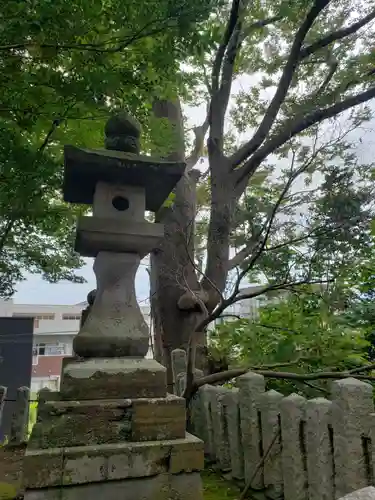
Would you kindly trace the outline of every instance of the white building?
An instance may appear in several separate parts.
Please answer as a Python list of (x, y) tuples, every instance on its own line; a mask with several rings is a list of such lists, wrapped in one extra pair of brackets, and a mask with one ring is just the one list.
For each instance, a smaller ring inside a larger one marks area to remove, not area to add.
[[(31, 391), (37, 391), (45, 386), (57, 391), (59, 387), (62, 358), (73, 354), (73, 340), (79, 329), (82, 310), (87, 306), (87, 302), (71, 305), (52, 305), (18, 304), (10, 300), (0, 300), (0, 317), (34, 317), (33, 357), (32, 366)], [(150, 323), (150, 313), (149, 306), (140, 306), (148, 326)], [(151, 357), (150, 351), (147, 356)]]

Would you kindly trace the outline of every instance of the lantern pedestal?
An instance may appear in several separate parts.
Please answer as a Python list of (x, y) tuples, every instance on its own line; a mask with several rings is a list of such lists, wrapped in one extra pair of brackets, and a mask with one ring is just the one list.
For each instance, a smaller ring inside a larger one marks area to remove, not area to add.
[(96, 358), (85, 360), (73, 360), (65, 365), (62, 372), (61, 388), (60, 390), (62, 398), (68, 400), (135, 398), (157, 398), (166, 397), (166, 373), (165, 368), (154, 360), (149, 359), (124, 357), (122, 358)]

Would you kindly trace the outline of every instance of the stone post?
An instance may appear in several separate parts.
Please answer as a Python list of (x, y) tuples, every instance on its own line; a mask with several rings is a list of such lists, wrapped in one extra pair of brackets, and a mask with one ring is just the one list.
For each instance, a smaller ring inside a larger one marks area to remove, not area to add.
[(266, 497), (276, 500), (283, 496), (283, 481), (282, 466), (280, 426), (280, 405), (283, 398), (282, 394), (274, 390), (270, 390), (261, 396), (259, 405), (261, 412), (262, 442), (263, 454), (269, 453), (267, 458), (264, 463), (264, 485), (266, 489)]
[(220, 386), (213, 386), (212, 391), (211, 410), (214, 444), (216, 460), (220, 466), (221, 470), (230, 470), (230, 458), (229, 447), (228, 432), (227, 419), (223, 399), (230, 390)]
[(349, 494), (344, 497), (340, 498), (340, 500), (375, 500), (375, 489), (372, 485), (368, 487), (357, 490)]
[[(244, 473), (246, 483), (253, 475), (254, 469), (262, 458), (260, 444), (262, 441), (262, 431), (260, 423), (260, 418), (259, 401), (265, 390), (265, 380), (263, 376), (256, 373), (249, 372), (238, 378), (240, 415), (241, 425), (242, 443), (244, 455)], [(262, 488), (264, 484), (262, 471), (261, 469), (254, 479), (251, 486), (255, 488)]]
[(11, 424), (10, 434), (9, 439), (9, 444), (13, 445), (20, 444), (26, 442), (28, 433), (29, 400), (30, 396), (30, 389), (26, 387), (21, 387), (17, 389), (16, 400), (12, 417)]
[(330, 427), (332, 402), (324, 398), (318, 398), (307, 401), (305, 410), (306, 426), (306, 441), (307, 463), (309, 500), (331, 500), (335, 498), (334, 496), (333, 443), (333, 434)]
[(305, 466), (307, 458), (306, 456), (305, 441), (306, 437), (304, 415), (306, 399), (296, 393), (282, 399), (280, 405), (281, 426), (282, 452), (281, 463), (282, 461), (282, 474), (285, 500), (307, 500), (307, 491), (306, 487), (307, 481)]
[(172, 371), (173, 377), (174, 393), (178, 395), (178, 380), (181, 375), (185, 376), (187, 368), (187, 358), (186, 351), (182, 349), (176, 349), (171, 352)]
[(367, 431), (369, 415), (374, 412), (373, 397), (373, 389), (370, 384), (351, 378), (335, 381), (332, 385), (332, 415), (335, 473), (336, 499), (355, 490), (368, 486), (368, 472), (365, 467), (367, 462), (363, 443), (363, 434)]
[(60, 393), (54, 393), (43, 403), (25, 455), (25, 500), (50, 500), (54, 499), (75, 500), (84, 496), (95, 499), (120, 500), (202, 500), (202, 488), (199, 472), (203, 467), (203, 443), (185, 431), (185, 400), (179, 397), (167, 394), (166, 369), (154, 360), (144, 358), (148, 351), (149, 331), (135, 297), (135, 275), (141, 259), (157, 245), (164, 232), (163, 225), (145, 221), (145, 210), (156, 212), (184, 173), (185, 164), (164, 161), (139, 155), (140, 125), (124, 113), (109, 119), (105, 129), (107, 150), (86, 150), (69, 146), (65, 147), (64, 198), (67, 202), (92, 205), (93, 216), (81, 217), (78, 222), (75, 250), (85, 257), (95, 257), (94, 267), (97, 283), (95, 297), (75, 339), (73, 347), (77, 357), (65, 359), (63, 363)]
[(239, 403), (239, 391), (237, 388), (233, 388), (224, 395), (222, 402), (225, 409), (225, 413), (227, 421), (228, 435), (231, 470), (231, 476), (235, 479), (243, 480), (244, 475), (243, 452), (241, 437), (241, 427)]

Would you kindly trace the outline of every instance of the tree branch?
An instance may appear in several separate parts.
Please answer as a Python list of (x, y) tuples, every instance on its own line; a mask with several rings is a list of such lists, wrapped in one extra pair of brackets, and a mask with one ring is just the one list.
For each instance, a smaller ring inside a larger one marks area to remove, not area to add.
[(274, 96), (257, 130), (251, 140), (237, 151), (230, 159), (232, 168), (235, 168), (255, 152), (266, 138), (274, 123), (281, 106), (285, 99), (300, 59), (300, 53), (302, 45), (306, 36), (319, 14), (328, 4), (331, 0), (315, 0), (314, 4), (308, 13), (304, 21), (296, 33), (287, 61), (285, 65)]
[[(256, 373), (262, 375), (266, 378), (283, 379), (287, 380), (308, 381), (331, 379), (342, 379), (351, 377), (351, 371), (339, 372), (325, 372), (305, 373), (301, 374), (290, 372), (282, 372), (263, 370), (256, 370)], [(220, 382), (224, 382), (240, 376), (252, 370), (244, 368), (243, 369), (237, 368), (239, 369), (234, 369), (209, 375), (196, 380), (193, 387), (197, 390), (204, 385), (214, 384)], [(368, 375), (355, 375), (352, 377), (361, 380), (375, 380), (375, 376)]]
[(241, 0), (232, 0), (231, 11), (222, 42), (219, 47), (214, 60), (212, 72), (211, 82), (212, 95), (209, 110), (209, 123), (210, 131), (208, 141), (208, 151), (210, 156), (217, 153), (222, 154), (222, 148), (224, 129), (224, 117), (228, 104), (231, 85), (234, 62), (237, 54), (239, 37), (239, 31), (241, 27), (239, 23), (240, 16)]
[(265, 158), (293, 137), (302, 132), (313, 125), (335, 116), (349, 109), (365, 102), (375, 97), (375, 86), (367, 90), (345, 99), (329, 107), (318, 109), (307, 115), (294, 120), (286, 121), (281, 132), (268, 140), (262, 147), (258, 149), (246, 163), (240, 168), (235, 171), (236, 175), (236, 184), (244, 183), (250, 177)]
[(264, 465), (272, 450), (277, 441), (281, 438), (281, 429), (279, 428), (275, 433), (268, 447), (262, 457), (256, 465), (252, 474), (249, 479), (246, 483), (245, 486), (240, 495), (239, 500), (245, 500), (253, 482), (257, 475)]
[(233, 0), (231, 7), (230, 17), (229, 18), (224, 35), (223, 40), (218, 49), (215, 58), (213, 65), (211, 81), (211, 85), (212, 93), (214, 94), (219, 91), (220, 79), (220, 74), (225, 53), (230, 40), (232, 36), (237, 23), (240, 5), (240, 0)]
[(329, 45), (334, 42), (353, 34), (370, 22), (375, 18), (375, 10), (369, 14), (362, 19), (355, 23), (345, 28), (340, 29), (330, 33), (324, 37), (311, 44), (307, 46), (302, 48), (299, 55), (300, 60), (304, 59), (308, 57), (317, 51)]
[(200, 126), (194, 128), (195, 139), (194, 146), (193, 150), (189, 156), (186, 160), (186, 172), (190, 171), (196, 164), (202, 155), (204, 144), (204, 139), (208, 129), (209, 125), (208, 115), (203, 124)]

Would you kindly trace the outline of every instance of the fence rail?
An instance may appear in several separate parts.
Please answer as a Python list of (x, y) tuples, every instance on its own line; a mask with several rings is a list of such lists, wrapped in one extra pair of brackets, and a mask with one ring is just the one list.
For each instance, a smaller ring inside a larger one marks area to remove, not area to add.
[[(281, 498), (288, 500), (333, 500), (370, 485), (374, 485), (375, 471), (375, 418), (373, 398), (373, 388), (370, 384), (351, 378), (332, 382), (331, 399), (319, 398), (308, 400), (296, 393), (286, 397), (274, 390), (266, 391), (264, 376), (250, 372), (237, 379), (237, 388), (233, 389), (208, 385), (201, 387), (192, 402), (191, 417), (194, 433), (204, 441), (206, 456), (217, 464), (222, 471), (230, 471), (233, 478), (251, 481), (252, 489), (262, 489), (267, 497), (273, 500)], [(171, 357), (179, 363), (174, 365), (174, 381), (176, 393), (181, 395), (185, 385), (186, 361), (182, 350), (176, 350)]]

